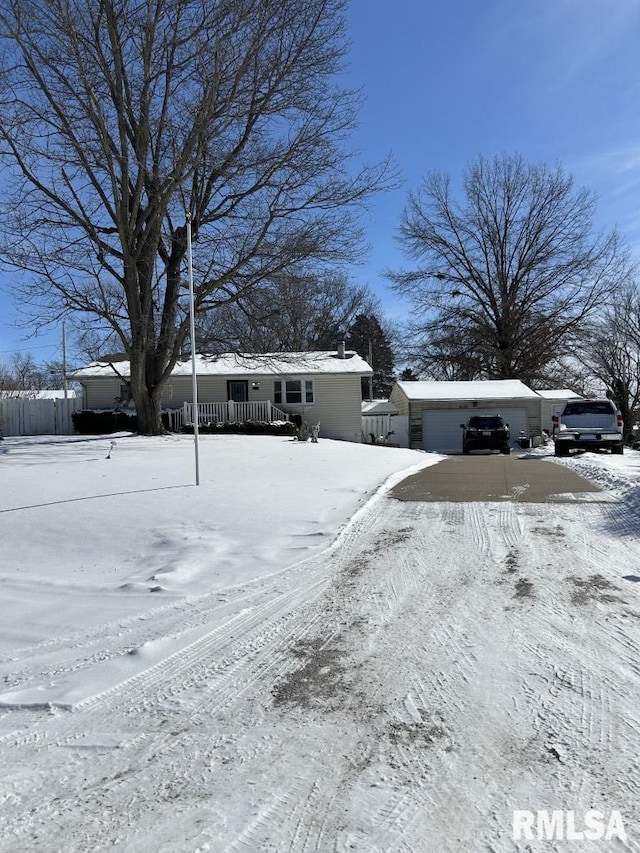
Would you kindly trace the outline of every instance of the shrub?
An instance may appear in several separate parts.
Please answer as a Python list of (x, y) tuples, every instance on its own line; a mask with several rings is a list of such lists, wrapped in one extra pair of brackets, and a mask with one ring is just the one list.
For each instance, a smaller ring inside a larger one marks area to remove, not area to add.
[[(101, 435), (124, 431), (137, 432), (137, 418), (135, 412), (126, 412), (118, 410), (82, 410), (71, 413), (75, 432), (84, 435)], [(162, 418), (163, 424), (168, 430), (169, 426), (168, 415), (163, 413)]]
[(82, 410), (73, 412), (72, 416), (75, 432), (81, 434), (91, 434), (100, 435), (123, 431), (135, 432), (137, 428), (136, 416), (125, 412), (110, 410)]
[[(289, 436), (296, 435), (297, 429), (294, 423), (286, 421), (267, 422), (253, 421), (245, 421), (241, 422), (207, 423), (199, 425), (199, 434), (233, 434), (256, 435), (282, 435)], [(193, 424), (187, 424), (182, 427), (182, 433), (193, 434)]]

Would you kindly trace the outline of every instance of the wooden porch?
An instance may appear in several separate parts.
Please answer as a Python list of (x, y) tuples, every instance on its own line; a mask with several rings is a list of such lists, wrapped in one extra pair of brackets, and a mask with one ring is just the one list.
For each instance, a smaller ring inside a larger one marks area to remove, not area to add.
[[(198, 403), (198, 424), (243, 422), (248, 421), (268, 423), (276, 421), (289, 421), (289, 415), (268, 401), (238, 402), (230, 401), (218, 403)], [(170, 430), (178, 431), (184, 424), (193, 424), (193, 403), (185, 402), (181, 409), (169, 411)]]

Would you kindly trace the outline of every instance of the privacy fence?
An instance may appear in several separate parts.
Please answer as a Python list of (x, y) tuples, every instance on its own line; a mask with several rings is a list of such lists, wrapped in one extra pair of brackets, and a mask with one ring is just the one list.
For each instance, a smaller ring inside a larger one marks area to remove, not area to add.
[(370, 414), (362, 416), (362, 441), (366, 443), (383, 444), (396, 444), (402, 447), (408, 447), (408, 417), (391, 414)]
[(42, 435), (72, 435), (74, 430), (71, 414), (82, 407), (82, 400), (76, 398), (62, 399), (38, 399), (10, 398), (0, 400), (0, 434), (7, 436)]

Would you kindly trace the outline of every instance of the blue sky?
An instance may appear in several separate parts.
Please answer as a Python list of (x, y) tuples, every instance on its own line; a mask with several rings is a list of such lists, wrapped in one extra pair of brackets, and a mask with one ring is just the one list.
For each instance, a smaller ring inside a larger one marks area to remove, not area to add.
[(598, 227), (618, 227), (640, 254), (640, 0), (367, 0), (352, 0), (350, 19), (352, 37), (351, 77), (363, 81), (367, 98), (356, 143), (373, 158), (392, 152), (405, 180), (404, 187), (377, 200), (369, 221), (370, 261), (360, 274), (383, 299), (389, 312), (403, 314), (407, 308), (390, 295), (382, 273), (385, 267), (401, 267), (406, 262), (394, 237), (409, 188), (416, 188), (427, 173), (434, 170), (450, 174), (455, 183), (466, 166), (480, 155), (521, 152), (530, 162), (561, 163), (579, 184), (598, 194)]
[[(388, 289), (383, 270), (402, 266), (405, 261), (394, 237), (406, 197), (432, 169), (447, 173), (456, 182), (465, 166), (481, 155), (521, 152), (529, 162), (560, 164), (582, 185), (599, 195), (597, 225), (604, 228), (617, 227), (628, 240), (640, 261), (640, 0), (352, 0), (348, 19), (352, 44), (349, 57), (348, 83), (363, 88), (366, 98), (353, 142), (364, 160), (376, 161), (391, 153), (404, 180), (401, 189), (377, 197), (364, 221), (372, 249), (367, 263), (352, 270), (354, 282), (367, 283), (381, 299), (386, 313), (397, 320), (408, 310)], [(14, 350), (32, 351), (37, 361), (59, 357), (60, 329), (25, 342), (24, 332), (10, 325), (15, 315), (7, 294), (0, 294), (0, 360), (6, 360)]]

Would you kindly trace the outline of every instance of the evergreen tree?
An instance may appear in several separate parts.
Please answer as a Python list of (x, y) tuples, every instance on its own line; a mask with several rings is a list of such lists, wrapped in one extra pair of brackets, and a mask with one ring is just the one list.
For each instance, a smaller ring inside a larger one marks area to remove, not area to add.
[(407, 367), (402, 370), (400, 377), (400, 381), (419, 381), (419, 377), (415, 373), (411, 367)]
[[(387, 398), (395, 381), (394, 371), (395, 360), (388, 335), (383, 328), (378, 318), (373, 314), (358, 314), (348, 332), (345, 339), (347, 347), (368, 361), (371, 354), (371, 365), (374, 371), (372, 381), (373, 398)], [(362, 392), (364, 400), (370, 397), (369, 378), (363, 378)]]

